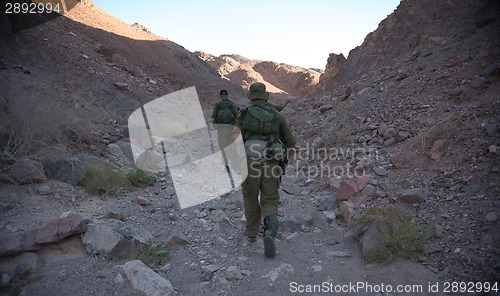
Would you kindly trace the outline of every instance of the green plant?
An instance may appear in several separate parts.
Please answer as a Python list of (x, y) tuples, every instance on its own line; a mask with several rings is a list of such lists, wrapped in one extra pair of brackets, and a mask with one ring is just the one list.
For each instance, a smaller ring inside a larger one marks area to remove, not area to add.
[(153, 185), (155, 180), (153, 176), (149, 175), (148, 173), (141, 169), (137, 168), (137, 169), (129, 171), (126, 175), (127, 178), (131, 185), (138, 187), (152, 186)]
[(362, 228), (366, 227), (369, 223), (375, 219), (377, 222), (385, 224), (393, 224), (398, 221), (405, 220), (409, 220), (408, 214), (401, 208), (393, 206), (381, 206), (377, 207), (372, 207), (368, 208), (364, 214), (362, 215), (358, 221), (358, 223)]
[(116, 193), (119, 189), (130, 189), (130, 184), (125, 175), (122, 171), (116, 170), (106, 166), (100, 167), (86, 167), (86, 175), (81, 184), (87, 192), (98, 195), (105, 196)]
[(164, 262), (169, 260), (168, 249), (154, 242), (150, 239), (148, 239), (145, 244), (143, 249), (138, 257), (142, 262), (150, 266), (158, 265)]
[(371, 222), (375, 220), (379, 226), (378, 228), (385, 241), (386, 245), (382, 247), (377, 247), (370, 250), (364, 255), (365, 262), (370, 263), (374, 262), (383, 263), (388, 263), (394, 260), (405, 258), (411, 259), (423, 254), (423, 245), (434, 235), (434, 231), (422, 224), (411, 220), (411, 217), (401, 208), (393, 206), (385, 206), (383, 207), (371, 207), (362, 215), (358, 221), (358, 227), (354, 229), (362, 229), (368, 226)]
[(387, 264), (391, 262), (394, 258), (393, 254), (388, 248), (384, 247), (375, 247), (377, 248), (370, 249), (364, 256), (364, 261), (367, 263), (374, 263), (374, 262)]
[(412, 258), (423, 254), (423, 245), (434, 235), (434, 231), (417, 222), (409, 221), (402, 221), (390, 227), (388, 231), (383, 234), (393, 254), (399, 258)]

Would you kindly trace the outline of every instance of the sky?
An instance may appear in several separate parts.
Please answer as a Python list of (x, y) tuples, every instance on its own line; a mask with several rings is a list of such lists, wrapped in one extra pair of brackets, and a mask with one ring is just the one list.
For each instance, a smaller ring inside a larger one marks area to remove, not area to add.
[(217, 56), (223, 54), (238, 54), (248, 58), (289, 64), (303, 67), (324, 69), (330, 53), (343, 54), (346, 58), (350, 50), (362, 44), (366, 35), (375, 30), (380, 22), (393, 12), (399, 4), (400, 0), (312, 0), (308, 1), (284, 0), (225, 1), (221, 0), (208, 1), (196, 0), (145, 0), (141, 1), (121, 0), (92, 0), (95, 4), (105, 11), (129, 24), (137, 22), (144, 26), (157, 35), (167, 38), (192, 52), (200, 50)]

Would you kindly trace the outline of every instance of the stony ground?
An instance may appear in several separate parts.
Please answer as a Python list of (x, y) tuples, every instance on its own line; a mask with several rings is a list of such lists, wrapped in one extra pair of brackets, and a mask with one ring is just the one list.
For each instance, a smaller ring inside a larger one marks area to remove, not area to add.
[[(38, 185), (22, 185), (22, 194), (16, 194), (19, 188), (2, 187), (2, 192), (13, 207), (2, 214), (2, 231), (16, 231), (29, 229), (70, 209), (85, 219), (102, 219), (110, 211), (120, 213), (127, 222), (152, 233), (155, 242), (164, 243), (171, 232), (183, 233), (185, 241), (169, 245), (171, 260), (154, 269), (174, 285), (176, 295), (288, 295), (298, 285), (309, 285), (329, 282), (342, 285), (357, 282), (365, 282), (370, 284), (401, 285), (419, 284), (427, 287), (428, 283), (438, 281), (438, 276), (416, 262), (404, 261), (388, 265), (363, 265), (358, 243), (351, 238), (351, 232), (342, 220), (336, 220), (334, 215), (318, 210), (316, 204), (332, 192), (313, 190), (304, 179), (284, 178), (280, 209), (281, 233), (277, 241), (278, 255), (273, 259), (266, 259), (263, 254), (263, 246), (261, 237), (254, 243), (249, 243), (244, 235), (244, 228), (241, 190), (236, 190), (224, 198), (219, 198), (196, 207), (180, 210), (168, 179), (160, 176), (154, 187), (104, 199), (86, 193), (69, 185), (51, 180), (48, 185), (54, 189), (53, 194), (42, 196), (35, 192)], [(25, 295), (142, 295), (133, 289), (124, 274), (124, 281), (117, 278), (124, 260), (107, 259), (88, 255), (79, 237), (75, 236), (59, 244), (51, 245), (37, 252), (41, 279), (26, 286)], [(207, 278), (203, 268), (214, 264), (219, 269)], [(153, 202), (148, 207), (136, 203), (137, 195)], [(355, 293), (359, 295), (377, 295), (372, 293)], [(378, 295), (403, 295), (396, 293)]]

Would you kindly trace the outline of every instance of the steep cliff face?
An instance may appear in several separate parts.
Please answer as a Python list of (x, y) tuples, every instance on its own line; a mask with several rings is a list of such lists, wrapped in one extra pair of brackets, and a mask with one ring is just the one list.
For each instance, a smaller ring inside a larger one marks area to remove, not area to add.
[(280, 94), (287, 94), (296, 97), (303, 97), (310, 93), (319, 81), (320, 72), (316, 70), (303, 68), (274, 62), (248, 59), (239, 55), (222, 55), (218, 57), (202, 52), (196, 52), (200, 58), (204, 60), (212, 66), (220, 75), (247, 89), (251, 83), (257, 82), (261, 82), (265, 83), (269, 92)]
[(303, 97), (309, 94), (318, 83), (320, 74), (316, 71), (302, 68), (294, 70), (290, 67), (273, 62), (266, 61), (258, 63), (253, 67), (254, 70), (261, 74), (265, 81), (268, 81), (277, 87), (286, 91), (291, 95), (298, 97)]
[[(174, 42), (153, 34), (140, 25), (131, 26), (105, 12), (89, 1), (82, 1), (65, 15), (22, 31), (13, 32), (10, 20), (5, 14), (0, 15), (0, 87), (0, 126), (16, 132), (20, 142), (12, 148), (18, 157), (32, 152), (20, 152), (17, 146), (24, 147), (23, 141), (30, 141), (33, 147), (36, 142), (52, 151), (54, 147), (79, 146), (70, 149), (83, 149), (80, 144), (84, 142), (94, 144), (100, 141), (102, 134), (112, 134), (122, 129), (131, 113), (145, 103), (163, 95), (188, 87), (195, 86), (201, 102), (208, 116), (214, 103), (218, 101), (220, 88), (228, 89), (233, 99), (246, 101), (243, 89), (239, 86), (221, 78), (213, 68), (195, 55)], [(44, 147), (34, 147), (35, 152)], [(27, 136), (25, 131), (32, 131)]]
[(329, 91), (349, 81), (389, 66), (393, 69), (400, 67), (412, 57), (414, 59), (426, 57), (432, 55), (434, 65), (444, 67), (449, 62), (447, 53), (458, 50), (469, 59), (478, 54), (483, 48), (487, 50), (493, 46), (494, 36), (488, 31), (495, 30), (490, 25), (494, 20), (499, 11), (498, 6), (498, 1), (469, 1), (449, 0), (436, 2), (427, 0), (403, 0), (394, 12), (380, 23), (378, 29), (367, 35), (362, 45), (352, 49), (346, 61), (342, 56), (331, 54), (328, 60), (325, 73), (321, 77), (316, 94)]

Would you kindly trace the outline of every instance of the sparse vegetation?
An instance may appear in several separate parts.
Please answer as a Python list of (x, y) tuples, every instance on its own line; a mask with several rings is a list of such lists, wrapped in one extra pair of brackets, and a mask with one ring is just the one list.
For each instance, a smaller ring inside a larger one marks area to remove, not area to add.
[(387, 206), (383, 207), (371, 207), (361, 216), (358, 222), (359, 229), (367, 227), (371, 221), (376, 220), (378, 224), (385, 226), (379, 228), (386, 243), (386, 247), (379, 247), (371, 249), (364, 256), (365, 262), (370, 263), (374, 262), (383, 263), (388, 263), (395, 260), (406, 258), (411, 259), (419, 256), (423, 254), (423, 246), (432, 236), (434, 232), (426, 226), (412, 220), (410, 216), (402, 209), (394, 206)]
[(140, 260), (147, 265), (151, 267), (159, 265), (169, 260), (168, 249), (156, 243), (150, 239), (148, 239), (145, 244), (143, 249), (138, 258)]
[(125, 173), (119, 170), (115, 170), (106, 166), (100, 167), (86, 167), (86, 175), (81, 184), (88, 193), (104, 196), (108, 196), (116, 193), (121, 190), (132, 190), (138, 187), (152, 186), (154, 182), (154, 177), (150, 175), (146, 172), (140, 169), (136, 169)]
[(137, 169), (130, 171), (126, 174), (126, 176), (131, 185), (138, 187), (152, 186), (154, 183), (154, 177), (150, 175), (146, 172), (144, 170), (140, 169), (137, 168)]
[(81, 184), (85, 189), (89, 193), (103, 196), (107, 196), (116, 192), (121, 189), (131, 189), (130, 184), (122, 171), (116, 170), (106, 166), (100, 167), (86, 167), (86, 175)]

